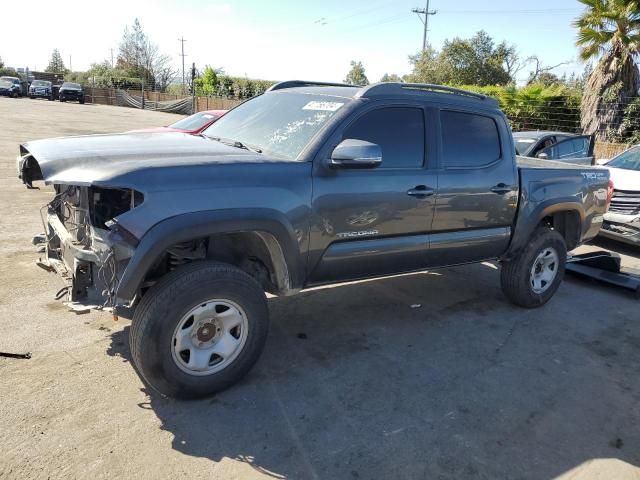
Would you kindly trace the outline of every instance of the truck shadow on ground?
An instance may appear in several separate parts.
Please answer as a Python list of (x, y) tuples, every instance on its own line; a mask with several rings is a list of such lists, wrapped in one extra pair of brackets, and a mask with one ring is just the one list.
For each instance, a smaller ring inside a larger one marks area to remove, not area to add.
[[(545, 309), (532, 311), (511, 307), (500, 293), (497, 272), (487, 264), (303, 292), (297, 297), (269, 299), (272, 327), (265, 352), (253, 371), (238, 385), (214, 397), (199, 401), (174, 401), (145, 390), (149, 398), (139, 406), (153, 410), (163, 424), (161, 428), (173, 434), (172, 447), (181, 453), (233, 466), (240, 479), (259, 474), (276, 478), (551, 478), (595, 458), (614, 458), (631, 465), (640, 465), (640, 390), (635, 379), (640, 363), (640, 326), (631, 320), (637, 303), (622, 297), (616, 318), (609, 317), (598, 292), (578, 297), (575, 291), (586, 292), (585, 287), (568, 281)], [(128, 359), (128, 328), (113, 335), (109, 353)], [(589, 312), (588, 318), (575, 312), (576, 308)]]

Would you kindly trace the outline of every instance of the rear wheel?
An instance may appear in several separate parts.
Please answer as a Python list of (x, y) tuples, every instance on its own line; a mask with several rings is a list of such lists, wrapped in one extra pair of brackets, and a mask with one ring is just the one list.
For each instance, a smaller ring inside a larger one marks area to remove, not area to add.
[(133, 361), (144, 380), (161, 394), (179, 398), (197, 398), (221, 391), (240, 380), (257, 361), (266, 341), (269, 320), (265, 295), (260, 285), (246, 273), (230, 265), (208, 262), (194, 262), (169, 274), (147, 292), (136, 309), (131, 327), (130, 344)]
[(547, 227), (539, 227), (534, 233), (528, 244), (518, 256), (511, 260), (502, 262), (501, 279), (502, 290), (512, 303), (527, 308), (534, 308), (544, 305), (556, 292), (564, 276), (567, 251), (565, 240), (558, 232)]

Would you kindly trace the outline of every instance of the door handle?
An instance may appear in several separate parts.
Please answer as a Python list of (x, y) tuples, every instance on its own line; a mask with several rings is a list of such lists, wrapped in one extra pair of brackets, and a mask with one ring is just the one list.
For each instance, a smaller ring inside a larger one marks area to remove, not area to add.
[(422, 198), (428, 197), (434, 195), (435, 192), (434, 189), (428, 187), (424, 185), (419, 185), (414, 188), (407, 191), (407, 195)]
[(499, 184), (491, 188), (491, 192), (501, 195), (503, 195), (510, 192), (514, 189), (512, 186), (507, 185), (504, 183), (499, 183)]

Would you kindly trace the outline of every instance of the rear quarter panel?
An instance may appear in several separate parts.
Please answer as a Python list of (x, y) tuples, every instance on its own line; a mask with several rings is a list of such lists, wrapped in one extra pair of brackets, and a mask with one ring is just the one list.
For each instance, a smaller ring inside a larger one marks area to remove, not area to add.
[(558, 212), (573, 211), (579, 215), (581, 226), (580, 243), (594, 238), (600, 230), (607, 207), (606, 203), (609, 174), (605, 169), (568, 165), (560, 163), (518, 157), (518, 166), (520, 181), (520, 198), (513, 238), (507, 256), (512, 256), (525, 246), (532, 233), (544, 218)]

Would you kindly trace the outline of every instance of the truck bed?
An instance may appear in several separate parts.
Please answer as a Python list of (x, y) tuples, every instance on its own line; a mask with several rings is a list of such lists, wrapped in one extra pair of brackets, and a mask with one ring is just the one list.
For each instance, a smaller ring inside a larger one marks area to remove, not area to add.
[(574, 170), (576, 169), (581, 170), (595, 168), (600, 168), (589, 165), (571, 164), (573, 163), (560, 162), (552, 160), (545, 160), (536, 158), (520, 156), (516, 156), (516, 165), (520, 168), (554, 169), (567, 169)]

